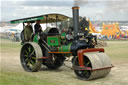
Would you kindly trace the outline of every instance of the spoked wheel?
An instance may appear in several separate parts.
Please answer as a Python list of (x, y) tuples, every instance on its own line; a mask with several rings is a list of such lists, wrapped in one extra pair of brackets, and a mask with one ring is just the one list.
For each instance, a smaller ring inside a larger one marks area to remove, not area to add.
[[(85, 70), (75, 69), (74, 71), (76, 75), (79, 79), (86, 80), (88, 80), (89, 76), (90, 78), (91, 72), (90, 70)], [(84, 57), (83, 61), (84, 59), (84, 65), (85, 67), (89, 67), (92, 68), (90, 60), (85, 56)], [(79, 66), (78, 58), (77, 56), (74, 60), (73, 64), (74, 68), (75, 66)]]
[(31, 42), (32, 43), (28, 42), (30, 43), (25, 43), (22, 48), (21, 50), (20, 57), (21, 63), (25, 71), (32, 72), (38, 71), (40, 68), (42, 64), (42, 60), (38, 58), (42, 57), (42, 52), (40, 47), (37, 43)]

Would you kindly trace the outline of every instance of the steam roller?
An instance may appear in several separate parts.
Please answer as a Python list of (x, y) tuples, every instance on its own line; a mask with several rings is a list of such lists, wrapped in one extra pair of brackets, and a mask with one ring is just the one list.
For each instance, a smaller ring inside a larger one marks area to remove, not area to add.
[[(79, 16), (79, 8), (81, 7), (74, 6), (76, 7), (72, 7), (72, 12), (73, 16), (69, 25), (71, 25), (66, 28), (62, 26), (64, 24), (61, 24), (60, 28), (58, 28), (57, 23), (57, 22), (61, 22), (65, 21), (68, 23), (69, 17), (66, 16), (61, 14), (50, 14), (37, 16), (20, 19), (16, 20), (12, 20), (11, 23), (18, 23), (22, 22), (23, 24), (23, 28), (25, 30), (24, 25), (29, 22), (30, 23), (32, 24), (38, 21), (43, 24), (46, 23), (56, 23), (56, 27), (50, 27), (52, 28), (47, 27), (45, 28), (50, 28), (44, 32), (42, 31), (38, 33), (32, 34), (29, 41), (24, 40), (24, 30), (22, 32), (21, 34), (22, 46), (21, 50), (20, 55), (21, 64), (24, 70), (30, 72), (34, 72), (39, 71), (42, 65), (46, 66), (47, 68), (52, 70), (54, 69), (58, 69), (65, 64), (64, 63), (64, 62), (67, 57), (73, 56), (72, 61), (72, 71), (73, 69), (75, 73), (78, 78), (84, 80), (90, 80), (107, 76), (109, 73), (112, 67), (113, 67), (108, 56), (104, 53), (104, 49), (102, 48), (95, 48), (96, 44), (97, 44), (97, 40), (96, 36), (95, 36), (90, 33), (89, 34), (89, 21), (87, 21), (84, 19), (80, 21)], [(84, 30), (87, 28), (88, 30)]]
[(109, 58), (109, 56), (104, 53), (104, 49), (102, 48), (92, 48), (90, 49), (79, 50), (78, 53), (78, 57), (74, 59), (73, 66), (74, 71), (78, 78), (84, 80), (90, 80), (104, 77), (108, 75), (112, 67), (113, 67)]

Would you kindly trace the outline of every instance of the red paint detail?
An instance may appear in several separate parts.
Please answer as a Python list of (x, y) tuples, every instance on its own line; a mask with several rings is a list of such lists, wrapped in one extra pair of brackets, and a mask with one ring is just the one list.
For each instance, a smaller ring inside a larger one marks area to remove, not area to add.
[(115, 66), (109, 66), (111, 67), (106, 67), (94, 69), (91, 70), (93, 71), (101, 70), (108, 69), (113, 67)]
[(60, 54), (70, 54), (72, 52), (47, 52), (49, 53)]
[(83, 67), (79, 66), (75, 66), (71, 69), (76, 70), (93, 70), (89, 67), (85, 67), (81, 66)]
[(81, 70), (86, 70), (84, 69), (89, 70), (93, 70), (89, 67), (86, 67), (80, 66)]
[(46, 57), (44, 56), (39, 59), (47, 59), (52, 57), (50, 56)]
[(74, 70), (74, 69), (77, 70), (87, 70), (94, 71), (107, 69), (114, 67), (115, 66), (106, 67), (94, 69), (92, 69), (89, 67), (78, 66), (76, 67), (71, 68)]
[(78, 59), (80, 67), (84, 67), (83, 60), (83, 54), (89, 52), (98, 52), (96, 51), (100, 52), (104, 52), (104, 49), (102, 48), (88, 48), (90, 49), (86, 49), (78, 50), (77, 56), (78, 54)]

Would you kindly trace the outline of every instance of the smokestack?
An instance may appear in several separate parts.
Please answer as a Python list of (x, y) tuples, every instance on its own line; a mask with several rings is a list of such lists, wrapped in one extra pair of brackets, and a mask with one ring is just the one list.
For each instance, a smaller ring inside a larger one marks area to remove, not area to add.
[(77, 36), (79, 27), (79, 7), (77, 6), (73, 7), (72, 8), (73, 16), (73, 20), (74, 32), (74, 36), (77, 40)]

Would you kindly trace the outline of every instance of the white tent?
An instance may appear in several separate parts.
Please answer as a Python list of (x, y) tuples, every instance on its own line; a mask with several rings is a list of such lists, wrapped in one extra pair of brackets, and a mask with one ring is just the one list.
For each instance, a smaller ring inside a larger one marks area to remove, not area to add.
[(12, 28), (12, 26), (3, 26), (5, 27), (0, 27), (0, 32), (5, 32), (7, 30)]
[(23, 30), (23, 24), (21, 23), (16, 26), (11, 28), (12, 29)]

